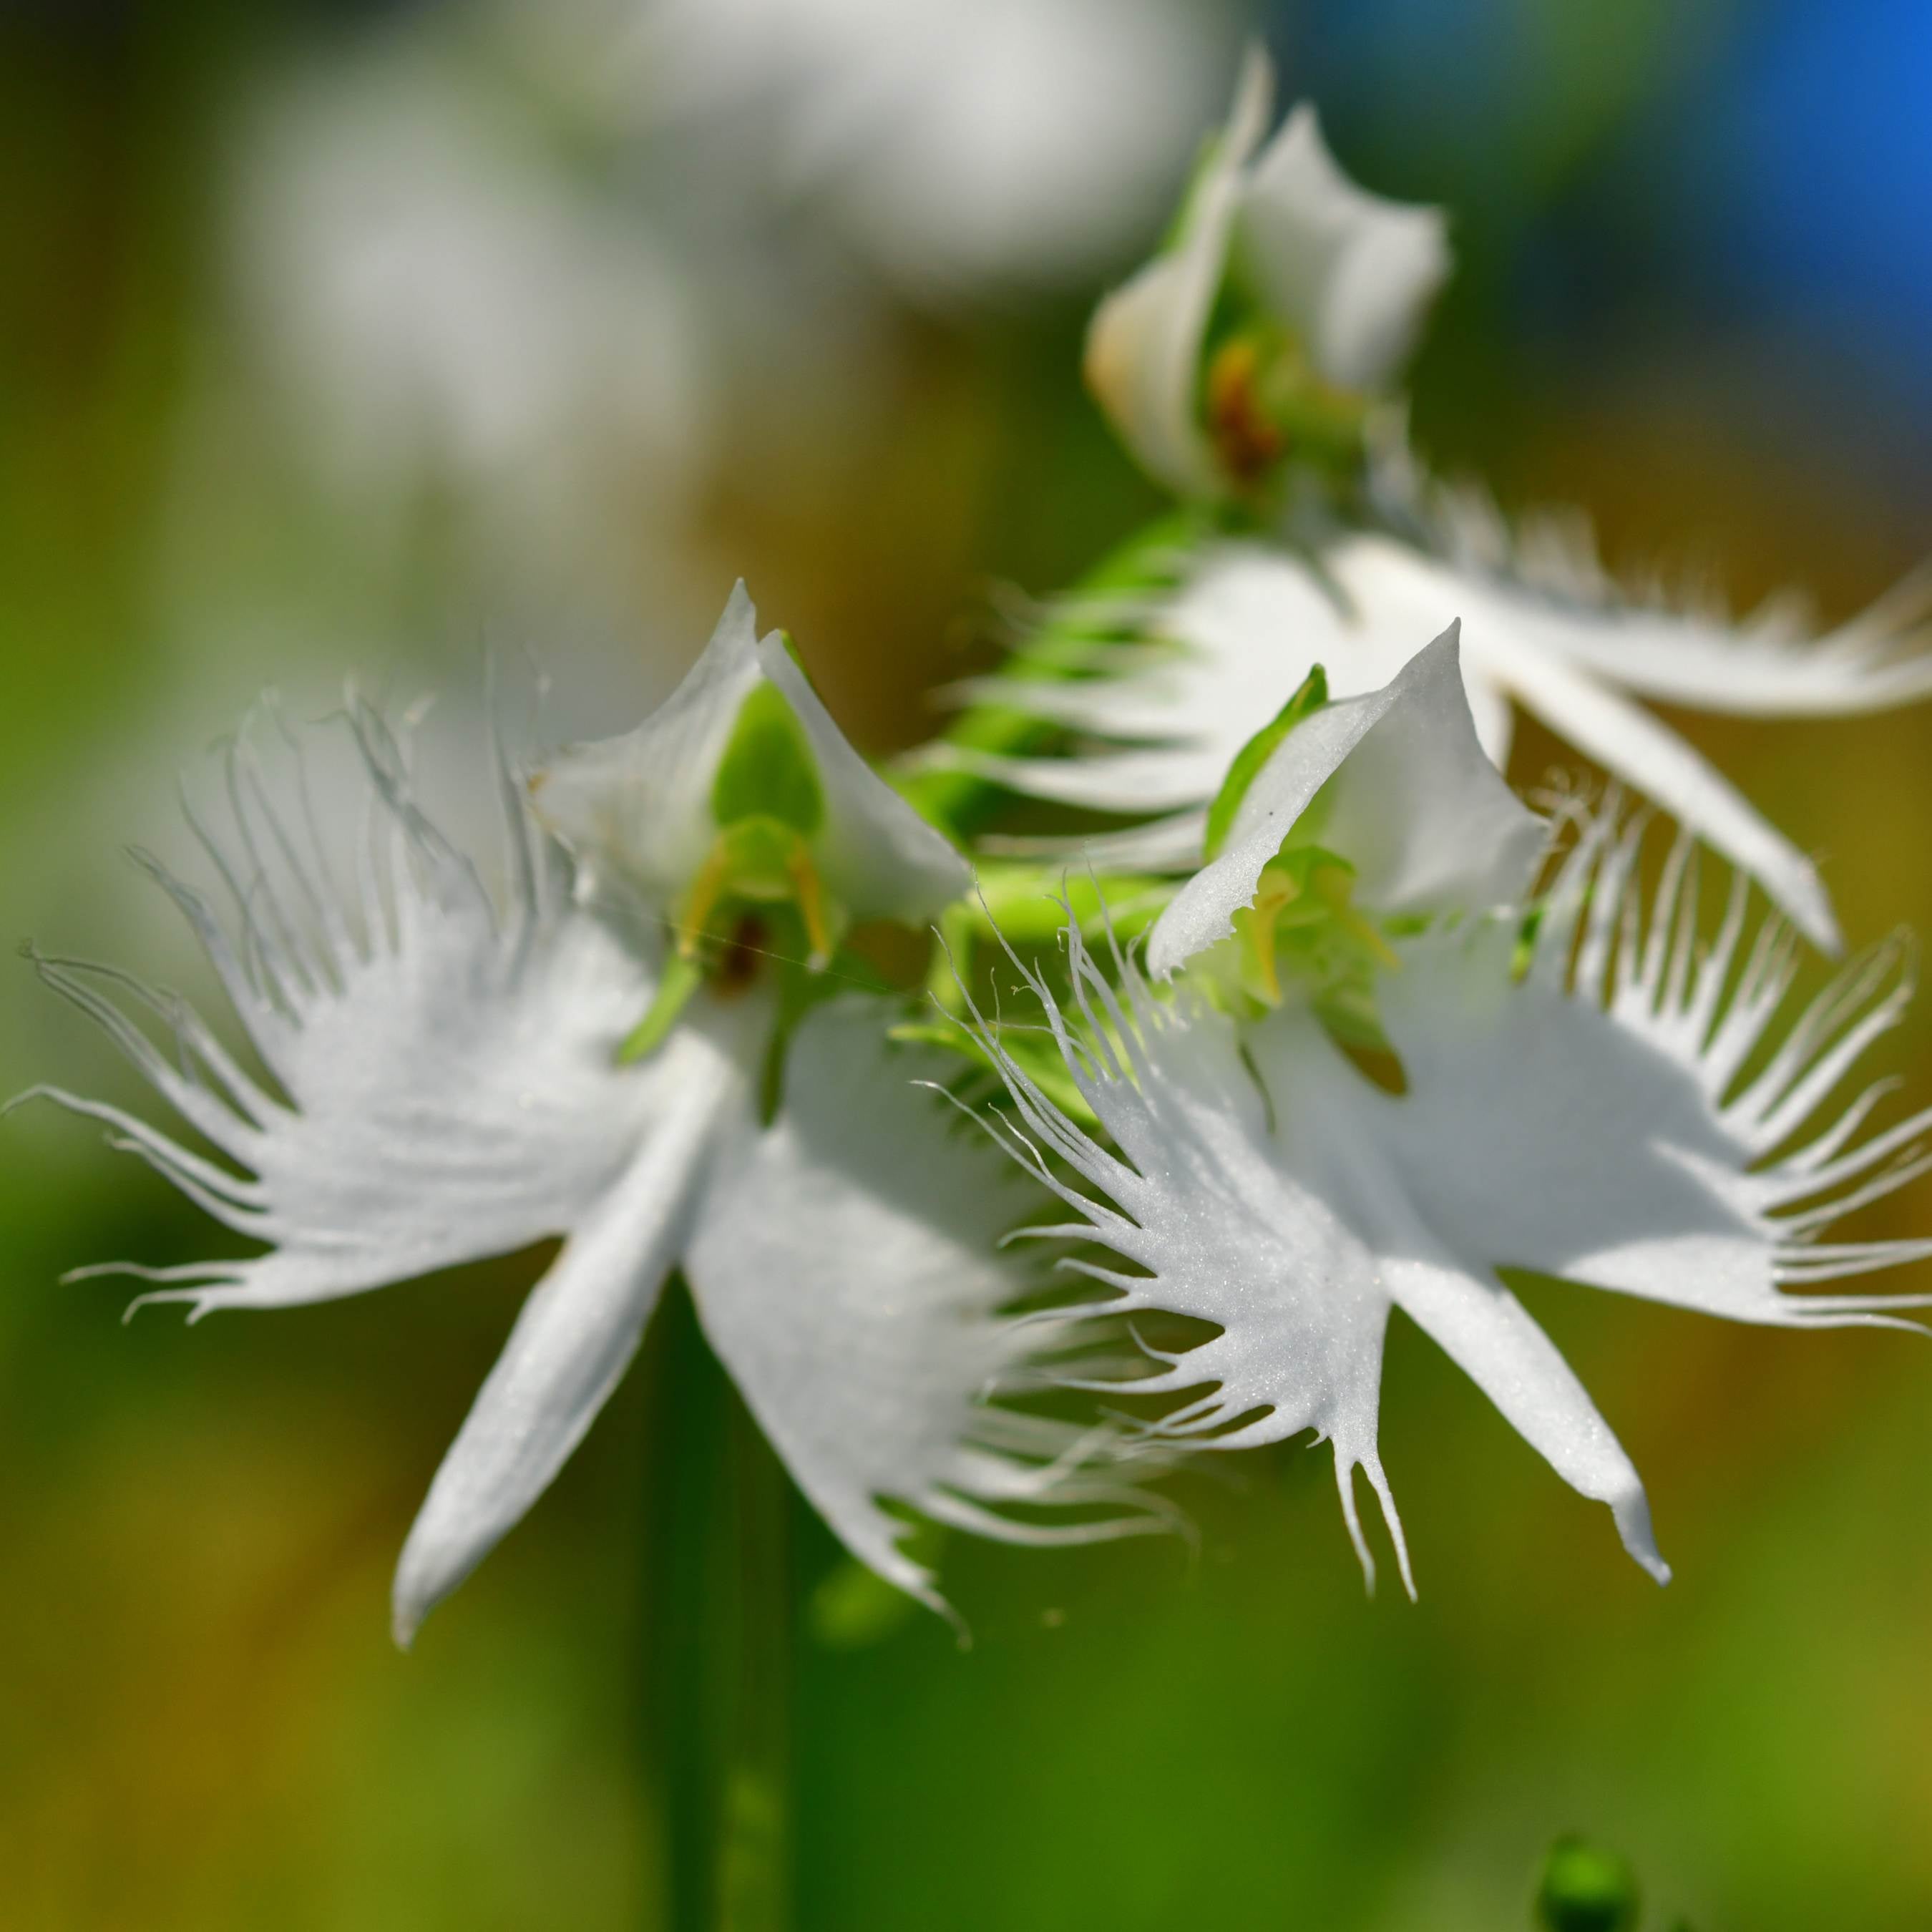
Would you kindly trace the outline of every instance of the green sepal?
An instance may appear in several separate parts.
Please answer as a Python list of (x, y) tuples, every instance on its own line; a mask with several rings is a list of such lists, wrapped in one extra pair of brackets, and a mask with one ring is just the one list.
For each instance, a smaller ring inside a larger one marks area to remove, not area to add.
[(710, 800), (714, 823), (725, 829), (753, 818), (772, 820), (802, 836), (818, 831), (824, 818), (824, 796), (808, 740), (788, 700), (776, 686), (762, 680), (746, 695), (714, 776)]
[(692, 997), (704, 983), (704, 968), (697, 959), (675, 950), (668, 956), (662, 976), (644, 1016), (619, 1047), (616, 1058), (620, 1065), (632, 1064), (648, 1056), (662, 1043), (677, 1022)]
[(1225, 845), (1241, 805), (1257, 776), (1283, 740), (1300, 722), (1326, 706), (1329, 698), (1324, 667), (1317, 663), (1273, 720), (1252, 737), (1237, 754), (1208, 813), (1204, 842), (1204, 856), (1209, 862), (1217, 857)]

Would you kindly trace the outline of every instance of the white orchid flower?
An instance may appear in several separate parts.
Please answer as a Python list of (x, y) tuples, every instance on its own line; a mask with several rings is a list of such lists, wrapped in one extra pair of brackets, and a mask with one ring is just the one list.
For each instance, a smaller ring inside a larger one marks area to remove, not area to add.
[[(202, 943), (268, 1081), (251, 1074), (184, 1004), (113, 969), (43, 959), (43, 976), (102, 1026), (218, 1160), (111, 1106), (49, 1088), (50, 1097), (96, 1119), (225, 1226), (266, 1244), (266, 1253), (154, 1270), (123, 1262), (81, 1272), (140, 1275), (193, 1311), (282, 1307), (336, 1298), (563, 1237), (436, 1475), (404, 1550), (394, 1589), (399, 1642), (524, 1514), (580, 1440), (626, 1369), (669, 1271), (682, 1268), (709, 1339), (801, 1486), (856, 1556), (902, 1589), (938, 1600), (880, 1498), (981, 1532), (1032, 1542), (1108, 1533), (1106, 1524), (1005, 1520), (1002, 1505), (1098, 1500), (1072, 1430), (984, 1399), (1024, 1382), (1043, 1331), (998, 1314), (1025, 1285), (994, 1258), (996, 1238), (1028, 1208), (1027, 1191), (992, 1149), (976, 1149), (946, 1102), (914, 1084), (932, 1066), (887, 1042), (886, 1007), (860, 995), (813, 1004), (785, 1041), (772, 1104), (776, 996), (758, 939), (789, 893), (805, 928), (826, 935), (849, 913), (928, 917), (966, 883), (965, 867), (841, 739), (778, 638), (760, 640), (741, 586), (706, 651), (668, 705), (631, 736), (564, 755), (534, 788), (577, 843), (573, 865), (506, 772), (507, 904), (419, 808), (398, 745), (374, 713), (352, 700), (347, 715), (367, 781), (368, 823), (353, 886), (342, 887), (302, 782), (282, 804), (245, 743), (230, 764), (235, 837), (206, 842), (235, 900), (238, 938), (200, 893), (153, 866)], [(112, 996), (160, 1018), (176, 1051), (165, 1053)], [(694, 942), (693, 919), (727, 935)]]
[[(1537, 850), (1547, 828), (1506, 794), (1477, 740), (1449, 634), (1417, 656), (1383, 693), (1335, 704), (1294, 724), (1238, 800), (1220, 854), (1174, 900), (1149, 939), (1151, 970), (1180, 976), (1166, 1000), (1123, 958), (1115, 990), (1072, 931), (1072, 1011), (1032, 980), (1070, 1075), (1112, 1147), (1068, 1118), (985, 1028), (1018, 1112), (1007, 1146), (1075, 1210), (1065, 1234), (1098, 1238), (1138, 1272), (1088, 1267), (1110, 1292), (1089, 1312), (1168, 1310), (1215, 1324), (1219, 1333), (1130, 1385), (1144, 1396), (1192, 1392), (1154, 1431), (1194, 1446), (1243, 1447), (1312, 1430), (1333, 1442), (1347, 1526), (1372, 1580), (1352, 1490), (1357, 1468), (1376, 1490), (1409, 1587), (1409, 1562), (1376, 1441), (1383, 1335), (1393, 1307), (1429, 1333), (1574, 1487), (1610, 1505), (1626, 1547), (1659, 1580), (1667, 1579), (1637, 1474), (1578, 1380), (1508, 1286), (1510, 1270), (1553, 1276), (1743, 1321), (1802, 1328), (1889, 1323), (1932, 1297), (1816, 1294), (1817, 1284), (1932, 1254), (1932, 1241), (1825, 1243), (1826, 1227), (1932, 1165), (1914, 1143), (1932, 1124), (1932, 1109), (1853, 1144), (1882, 1088), (1870, 1089), (1820, 1130), (1809, 1124), (1871, 1041), (1900, 1018), (1910, 984), (1895, 949), (1856, 965), (1774, 1040), (1794, 965), (1790, 928), (1767, 922), (1739, 968), (1749, 889), (1739, 874), (1714, 943), (1700, 943), (1694, 848), (1680, 838), (1646, 922), (1636, 880), (1641, 820), (1619, 832), (1614, 809), (1588, 828), (1532, 915), (1484, 914)], [(1374, 1018), (1400, 1080), (1373, 1079), (1323, 1022), (1323, 976), (1353, 951), (1375, 962)], [(1252, 972), (1258, 924), (1322, 910), (1322, 866), (1340, 873), (1325, 896), (1330, 916), (1363, 920), (1372, 934), (1299, 946), (1270, 984)]]
[(1273, 96), (1272, 68), (1258, 50), (1246, 62), (1230, 120), (1208, 152), (1168, 247), (1100, 306), (1090, 327), (1085, 359), (1088, 384), (1132, 452), (1152, 476), (1181, 496), (1215, 498), (1246, 491), (1271, 471), (1298, 438), (1358, 432), (1360, 403), (1387, 387), (1413, 347), (1426, 310), (1450, 268), (1444, 218), (1438, 210), (1384, 200), (1350, 182), (1329, 155), (1312, 106), (1300, 105), (1264, 149)]
[[(1440, 214), (1368, 196), (1336, 172), (1304, 107), (1256, 159), (1269, 115), (1270, 73), (1258, 55), (1250, 60), (1232, 119), (1202, 170), (1170, 247), (1096, 311), (1088, 348), (1088, 378), (1126, 443), (1147, 470), (1185, 500), (1245, 509), (1256, 535), (1202, 535), (1142, 556), (1137, 584), (1103, 567), (1104, 591), (1060, 606), (1056, 628), (1138, 648), (1094, 649), (1072, 676), (1062, 651), (1044, 676), (981, 680), (967, 695), (1080, 735), (1070, 758), (1015, 757), (970, 741), (936, 755), (1032, 795), (1096, 810), (1165, 816), (1097, 855), (1130, 866), (1198, 864), (1201, 813), (1258, 716), (1271, 714), (1320, 662), (1337, 697), (1378, 689), (1453, 618), (1462, 620), (1466, 690), (1486, 748), (1504, 766), (1519, 706), (1754, 878), (1816, 944), (1837, 950), (1839, 932), (1816, 867), (1722, 776), (1633, 698), (1756, 717), (1840, 715), (1879, 710), (1932, 694), (1932, 579), (1910, 580), (1842, 626), (1818, 635), (1795, 598), (1774, 598), (1740, 625), (1712, 604), (1625, 593), (1608, 576), (1576, 517), (1538, 516), (1514, 530), (1484, 498), (1426, 481), (1402, 441), (1396, 411), (1340, 412), (1304, 381), (1303, 367), (1334, 392), (1371, 394), (1394, 379), (1449, 260)], [(1295, 466), (1303, 483), (1331, 488), (1280, 488)]]
[(1124, 838), (1126, 862), (1184, 866), (1198, 863), (1204, 808), (1256, 720), (1277, 710), (1318, 662), (1338, 698), (1386, 685), (1426, 639), (1460, 615), (1464, 689), (1484, 748), (1505, 766), (1519, 705), (1754, 878), (1816, 944), (1837, 950), (1839, 931), (1816, 866), (1700, 754), (1634, 699), (1637, 694), (1696, 708), (1763, 717), (1847, 715), (1877, 710), (1932, 695), (1932, 580), (1910, 581), (1834, 631), (1810, 634), (1792, 599), (1775, 600), (1736, 628), (1712, 612), (1622, 599), (1589, 550), (1550, 524), (1511, 549), (1496, 521), (1465, 498), (1432, 551), (1387, 530), (1328, 528), (1302, 546), (1256, 539), (1219, 541), (1157, 560), (1172, 577), (1142, 592), (1068, 601), (1066, 619), (1112, 627), (1129, 641), (1093, 651), (1090, 676), (984, 678), (963, 693), (1079, 734), (1070, 756), (1000, 756), (950, 747), (934, 755), (1031, 795), (1102, 812), (1152, 814), (1155, 821)]
[[(285, 421), (320, 483), (386, 530), (404, 520), (399, 506), (433, 486), (452, 494), (472, 541), (495, 572), (554, 560), (561, 589), (580, 598), (586, 578), (626, 588), (641, 529), (675, 514), (698, 484), (716, 430), (716, 352), (689, 270), (646, 218), (576, 168), (555, 166), (539, 124), (522, 128), (452, 43), (448, 16), (374, 35), (348, 58), (299, 68), (244, 123), (230, 248), (236, 305), (273, 389), (265, 414)], [(224, 397), (236, 379), (231, 356), (222, 370)]]
[(922, 297), (1070, 284), (1118, 260), (1145, 232), (1217, 89), (1230, 44), (1226, 24), (1184, 0), (650, 0), (629, 11), (628, 44), (610, 45), (610, 8), (593, 5), (597, 84), (625, 113), (724, 131), (732, 166), (762, 167), (772, 188), (812, 206), (880, 268)]

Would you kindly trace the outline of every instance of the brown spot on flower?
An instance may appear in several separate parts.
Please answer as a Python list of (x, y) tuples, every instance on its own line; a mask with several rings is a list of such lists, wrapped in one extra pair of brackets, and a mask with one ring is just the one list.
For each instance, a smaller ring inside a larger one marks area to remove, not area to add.
[(718, 997), (729, 998), (748, 989), (767, 951), (768, 932), (764, 922), (754, 915), (746, 915), (737, 921), (729, 937), (723, 941), (710, 974), (711, 990)]
[(1258, 344), (1250, 338), (1238, 338), (1226, 344), (1211, 359), (1206, 377), (1206, 404), (1208, 432), (1219, 460), (1227, 474), (1241, 487), (1251, 488), (1263, 481), (1286, 454), (1288, 440), (1284, 431), (1266, 416), (1258, 392), (1262, 362)]

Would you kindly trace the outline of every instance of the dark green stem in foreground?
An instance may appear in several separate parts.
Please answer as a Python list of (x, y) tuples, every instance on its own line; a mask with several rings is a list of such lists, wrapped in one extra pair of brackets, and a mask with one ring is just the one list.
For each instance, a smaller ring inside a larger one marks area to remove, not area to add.
[(644, 1719), (664, 1826), (668, 1923), (672, 1932), (788, 1932), (793, 1922), (792, 1708), (794, 1618), (789, 1553), (790, 1497), (785, 1474), (704, 1339), (686, 1292), (675, 1284), (653, 1324), (659, 1370), (654, 1388), (650, 1651), (650, 1689)]

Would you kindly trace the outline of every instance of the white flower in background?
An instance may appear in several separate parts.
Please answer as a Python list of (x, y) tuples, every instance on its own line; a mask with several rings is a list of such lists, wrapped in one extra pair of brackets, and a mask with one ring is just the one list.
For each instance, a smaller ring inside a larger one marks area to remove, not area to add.
[(1167, 247), (1096, 310), (1088, 340), (1088, 384), (1130, 450), (1151, 475), (1180, 496), (1210, 498), (1244, 492), (1273, 470), (1300, 437), (1357, 434), (1359, 402), (1386, 388), (1414, 346), (1428, 306), (1450, 267), (1444, 218), (1438, 211), (1384, 200), (1350, 182), (1328, 153), (1312, 106), (1299, 105), (1264, 149), (1274, 96), (1271, 68), (1258, 52), (1250, 54), (1229, 123), (1213, 145)]
[(1422, 638), (1461, 616), (1462, 680), (1481, 741), (1499, 767), (1506, 766), (1518, 704), (1754, 878), (1816, 944), (1832, 950), (1840, 943), (1828, 895), (1814, 866), (1718, 770), (1630, 694), (1697, 708), (1764, 717), (1844, 715), (1876, 710), (1932, 694), (1932, 584), (1910, 582), (1834, 631), (1815, 633), (1789, 599), (1773, 602), (1735, 628), (1718, 614), (1622, 599), (1590, 553), (1544, 531), (1527, 554), (1476, 544), (1474, 533), (1498, 530), (1463, 499), (1453, 543), (1430, 549), (1385, 530), (1330, 528), (1302, 547), (1255, 538), (1216, 541), (1148, 560), (1179, 580), (1136, 592), (1066, 600), (1061, 622), (1107, 626), (1125, 642), (1091, 652), (1092, 676), (995, 677), (968, 685), (964, 694), (1081, 734), (1071, 755), (1015, 757), (944, 748), (933, 758), (980, 771), (1026, 794), (1103, 812), (1156, 816), (1123, 844), (1135, 864), (1196, 864), (1206, 805), (1257, 718), (1276, 710), (1318, 662), (1337, 698), (1373, 691), (1395, 675)]
[[(1828, 898), (1813, 863), (1636, 697), (1756, 717), (1840, 715), (1879, 710), (1932, 694), (1932, 579), (1912, 580), (1846, 624), (1820, 635), (1794, 598), (1775, 598), (1739, 624), (1716, 605), (1623, 592), (1606, 572), (1578, 518), (1531, 518), (1515, 530), (1478, 494), (1444, 490), (1421, 476), (1392, 418), (1329, 406), (1303, 379), (1368, 392), (1392, 380), (1447, 264), (1438, 218), (1364, 196), (1334, 171), (1304, 108), (1255, 160), (1268, 110), (1267, 68), (1251, 62), (1234, 115), (1191, 195), (1174, 245), (1100, 308), (1090, 341), (1089, 376), (1129, 447), (1155, 477), (1196, 502), (1239, 497), (1252, 533), (1232, 534), (1228, 518), (1146, 547), (1136, 570), (1059, 608), (1033, 669), (968, 687), (968, 695), (1080, 734), (1070, 757), (1000, 757), (984, 746), (940, 754), (1030, 795), (1105, 812), (1167, 815), (1120, 848), (1137, 865), (1198, 863), (1202, 814), (1234, 752), (1320, 662), (1337, 697), (1375, 690), (1453, 619), (1462, 620), (1465, 686), (1485, 748), (1505, 766), (1518, 705), (1747, 872), (1823, 947), (1840, 944)], [(1089, 650), (1072, 676), (1056, 630), (1130, 647)]]
[[(1022, 1126), (1009, 1147), (1076, 1210), (1072, 1232), (1097, 1238), (1141, 1272), (1089, 1268), (1112, 1292), (1090, 1312), (1165, 1309), (1214, 1323), (1220, 1332), (1132, 1385), (1144, 1395), (1195, 1391), (1154, 1429), (1194, 1447), (1244, 1447), (1312, 1430), (1334, 1442), (1345, 1514), (1366, 1567), (1352, 1474), (1362, 1468), (1379, 1498), (1407, 1580), (1408, 1559), (1376, 1443), (1381, 1360), (1388, 1312), (1399, 1306), (1438, 1343), (1570, 1484), (1610, 1505), (1626, 1546), (1660, 1581), (1666, 1577), (1637, 1474), (1578, 1380), (1506, 1284), (1506, 1270), (1551, 1276), (1743, 1321), (1805, 1328), (1888, 1323), (1932, 1297), (1815, 1294), (1815, 1285), (1932, 1254), (1932, 1241), (1830, 1244), (1818, 1238), (1834, 1220), (1924, 1171), (1928, 1111), (1853, 1144), (1882, 1088), (1870, 1089), (1815, 1132), (1809, 1125), (1870, 1042), (1900, 1018), (1910, 988), (1895, 950), (1856, 964), (1776, 1037), (1794, 966), (1790, 931), (1770, 920), (1741, 960), (1748, 887), (1736, 874), (1720, 932), (1702, 945), (1693, 848), (1680, 838), (1646, 921), (1636, 881), (1641, 820), (1619, 832), (1613, 809), (1586, 830), (1550, 890), (1526, 916), (1488, 910), (1518, 892), (1547, 828), (1512, 798), (1483, 754), (1462, 693), (1453, 632), (1417, 656), (1384, 692), (1317, 709), (1290, 727), (1256, 772), (1238, 772), (1217, 814), (1220, 854), (1173, 901), (1148, 940), (1150, 969), (1181, 977), (1170, 1003), (1121, 959), (1117, 992), (1071, 932), (1075, 1010), (1032, 980), (1073, 1080), (1117, 1153), (1070, 1120), (982, 1028), (1007, 1078)], [(1340, 1044), (1352, 1023), (1400, 1072), (1377, 1079)]]
[(256, 346), (303, 440), (340, 495), (395, 518), (398, 502), (434, 489), (454, 493), (470, 517), (482, 560), (560, 559), (623, 567), (599, 551), (634, 550), (653, 520), (673, 514), (707, 449), (713, 384), (697, 304), (682, 268), (633, 205), (563, 161), (533, 116), (483, 84), (427, 22), (378, 35), (358, 56), (302, 72), (256, 103), (240, 146), (232, 274)]
[[(622, 1375), (670, 1270), (683, 1268), (708, 1336), (800, 1486), (856, 1555), (903, 1589), (937, 1600), (879, 1499), (896, 1498), (944, 1522), (1017, 1540), (1088, 1538), (1145, 1522), (1115, 1491), (1078, 1473), (1076, 1432), (984, 1398), (1026, 1384), (1053, 1324), (1016, 1324), (998, 1313), (1027, 1284), (994, 1258), (996, 1239), (1028, 1207), (1024, 1184), (916, 1080), (932, 1066), (886, 1042), (890, 1006), (860, 995), (818, 1002), (783, 1034), (770, 957), (794, 928), (828, 950), (846, 916), (929, 917), (967, 883), (962, 862), (859, 760), (776, 636), (760, 641), (741, 587), (704, 655), (668, 705), (627, 736), (565, 754), (537, 776), (538, 814), (566, 830), (576, 862), (543, 830), (506, 770), (508, 904), (421, 811), (398, 746), (376, 715), (352, 700), (347, 719), (367, 772), (368, 818), (346, 888), (298, 775), (281, 800), (245, 742), (230, 766), (234, 836), (208, 848), (234, 899), (238, 940), (199, 892), (154, 868), (198, 934), (272, 1086), (253, 1076), (182, 1003), (112, 969), (44, 959), (46, 980), (101, 1024), (219, 1161), (110, 1105), (42, 1089), (97, 1119), (225, 1226), (267, 1244), (261, 1255), (154, 1270), (124, 1263), (82, 1271), (144, 1275), (194, 1312), (321, 1301), (563, 1236), (436, 1477), (403, 1553), (394, 1593), (399, 1640), (472, 1568), (544, 1490)], [(1006, 1520), (1003, 1504), (1124, 1502), (1103, 1523)], [(136, 1025), (115, 994), (164, 1022), (172, 1054)]]
[(628, 62), (606, 50), (604, 83), (681, 122), (722, 124), (740, 157), (762, 166), (786, 194), (806, 197), (887, 272), (920, 291), (1074, 284), (1135, 244), (1171, 187), (1229, 52), (1229, 23), (1187, 0), (637, 0)]

